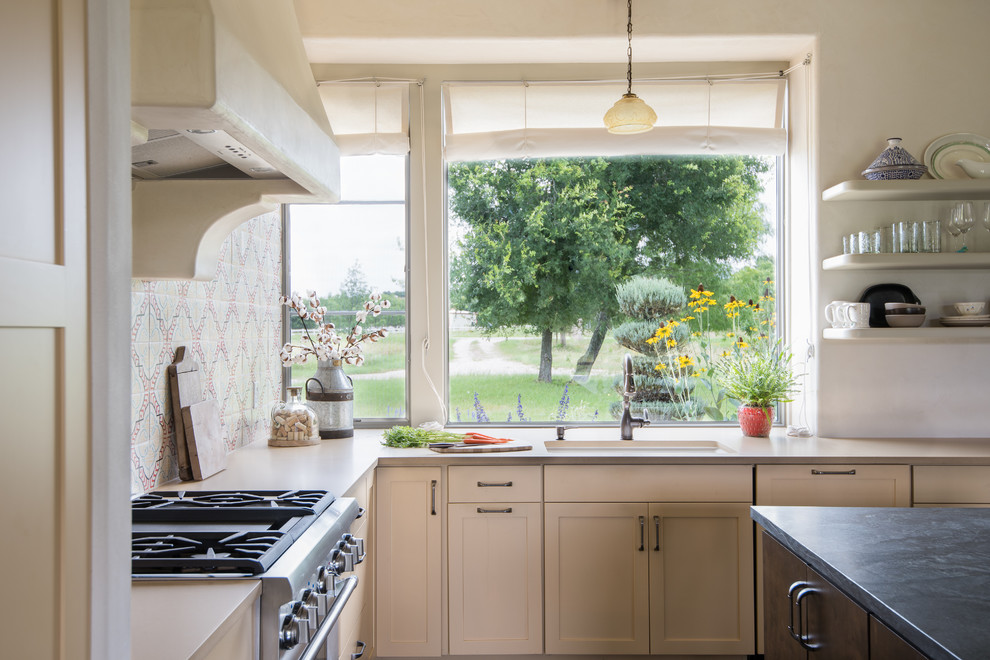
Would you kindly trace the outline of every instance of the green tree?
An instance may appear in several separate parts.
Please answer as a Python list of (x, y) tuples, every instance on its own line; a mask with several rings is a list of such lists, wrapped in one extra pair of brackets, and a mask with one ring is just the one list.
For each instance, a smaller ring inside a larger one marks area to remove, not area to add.
[(359, 261), (356, 260), (349, 268), (341, 284), (340, 295), (348, 301), (347, 306), (352, 309), (358, 308), (367, 298), (371, 292), (371, 289), (367, 282)]
[(551, 382), (553, 333), (571, 329), (579, 320), (596, 317), (606, 297), (613, 298), (614, 282), (626, 279), (633, 262), (634, 241), (626, 231), (632, 212), (622, 191), (605, 184), (604, 170), (609, 166), (603, 159), (575, 160), (554, 159), (453, 164), (448, 174), (452, 215), (463, 222), (464, 234), (451, 262), (452, 304), (476, 312), (478, 325), (488, 333), (517, 326), (530, 328), (541, 336), (539, 382)]
[(579, 319), (595, 325), (587, 349), (577, 365), (576, 378), (588, 376), (617, 310), (613, 288), (635, 274), (664, 277), (687, 289), (704, 282), (709, 286), (729, 275), (733, 263), (752, 258), (768, 228), (759, 199), (769, 160), (742, 156), (694, 156), (494, 161), (451, 165), (448, 172), (451, 210), (466, 230), (460, 252), (452, 255), (451, 303), (478, 314), (478, 324), (490, 333), (513, 326), (532, 327), (542, 335), (541, 380), (548, 379), (552, 362), (551, 332), (565, 330)]
[(664, 277), (686, 288), (696, 288), (699, 283), (713, 283), (728, 276), (735, 261), (751, 258), (758, 251), (760, 240), (771, 230), (759, 199), (770, 164), (769, 159), (746, 156), (689, 156), (655, 157), (642, 156), (611, 160), (607, 173), (612, 184), (620, 189), (627, 189), (630, 203), (638, 211), (628, 231), (639, 238), (638, 260), (642, 273)]

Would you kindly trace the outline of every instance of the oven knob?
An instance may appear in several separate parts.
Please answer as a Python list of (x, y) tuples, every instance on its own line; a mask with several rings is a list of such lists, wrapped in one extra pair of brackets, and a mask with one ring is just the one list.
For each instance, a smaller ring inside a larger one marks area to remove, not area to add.
[(354, 550), (355, 558), (355, 564), (361, 563), (365, 558), (364, 539), (355, 537), (351, 534), (346, 534), (342, 537), (342, 541)]
[(320, 604), (320, 600), (318, 594), (313, 590), (308, 588), (303, 590), (300, 596), (300, 601), (303, 606), (303, 612), (305, 613), (308, 625), (315, 630)]
[(353, 555), (338, 548), (333, 551), (330, 557), (327, 567), (331, 573), (338, 576), (344, 573), (354, 571), (354, 560)]
[(284, 615), (279, 634), (279, 647), (282, 649), (291, 649), (298, 645), (307, 632), (303, 629), (307, 622), (303, 619), (303, 603), (300, 601), (294, 601), (288, 605), (289, 609), (288, 613)]
[(333, 579), (333, 577), (327, 566), (321, 566), (317, 572), (317, 576), (315, 590), (318, 594), (324, 595), (330, 592)]

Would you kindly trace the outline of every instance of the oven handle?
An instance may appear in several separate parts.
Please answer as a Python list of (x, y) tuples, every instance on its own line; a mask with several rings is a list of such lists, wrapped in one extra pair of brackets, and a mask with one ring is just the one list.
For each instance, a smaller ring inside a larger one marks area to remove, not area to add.
[(350, 576), (342, 581), (340, 593), (336, 597), (332, 606), (325, 618), (311, 639), (307, 648), (299, 660), (315, 660), (328, 636), (336, 624), (347, 602), (358, 583), (358, 576)]

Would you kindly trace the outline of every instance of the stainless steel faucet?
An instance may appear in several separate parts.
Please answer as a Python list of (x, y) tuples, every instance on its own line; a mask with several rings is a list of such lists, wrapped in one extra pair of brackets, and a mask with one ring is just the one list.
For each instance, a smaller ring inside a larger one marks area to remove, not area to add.
[(636, 390), (632, 366), (632, 359), (630, 354), (625, 354), (623, 364), (623, 411), (620, 423), (620, 440), (633, 440), (633, 429), (650, 425), (648, 412), (644, 407), (642, 419), (631, 415), (630, 406), (631, 397), (635, 394)]

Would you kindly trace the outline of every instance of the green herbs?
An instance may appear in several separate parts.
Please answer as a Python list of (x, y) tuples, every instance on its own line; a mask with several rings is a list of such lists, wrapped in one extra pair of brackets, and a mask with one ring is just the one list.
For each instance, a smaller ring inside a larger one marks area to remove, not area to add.
[(430, 443), (443, 442), (450, 442), (455, 443), (460, 442), (464, 439), (463, 434), (437, 430), (431, 430), (406, 426), (395, 426), (383, 432), (384, 446), (399, 448), (409, 448), (424, 447)]

